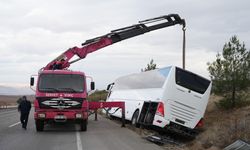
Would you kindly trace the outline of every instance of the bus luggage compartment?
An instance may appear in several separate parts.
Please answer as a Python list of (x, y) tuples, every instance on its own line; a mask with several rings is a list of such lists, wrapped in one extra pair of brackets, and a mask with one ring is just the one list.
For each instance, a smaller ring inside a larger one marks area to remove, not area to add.
[(158, 102), (144, 102), (139, 118), (138, 123), (142, 125), (148, 126), (153, 124), (154, 117), (156, 113), (158, 105)]

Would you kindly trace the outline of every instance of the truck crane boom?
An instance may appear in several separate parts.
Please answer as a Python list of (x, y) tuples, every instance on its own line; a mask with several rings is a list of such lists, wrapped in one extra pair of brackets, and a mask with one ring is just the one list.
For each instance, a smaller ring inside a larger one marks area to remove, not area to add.
[[(178, 24), (182, 25), (184, 29), (185, 27), (185, 20), (180, 18), (181, 17), (177, 14), (168, 14), (170, 15), (166, 15), (141, 21), (137, 24), (114, 30), (113, 30), (109, 33), (102, 36), (87, 40), (82, 44), (82, 47), (74, 47), (67, 50), (45, 66), (42, 70), (47, 70), (64, 69), (68, 68), (71, 64), (77, 61), (85, 58), (88, 54), (115, 43), (119, 42), (123, 40), (131, 38), (148, 32), (175, 25)], [(69, 61), (75, 56), (76, 56), (80, 57), (72, 61)]]

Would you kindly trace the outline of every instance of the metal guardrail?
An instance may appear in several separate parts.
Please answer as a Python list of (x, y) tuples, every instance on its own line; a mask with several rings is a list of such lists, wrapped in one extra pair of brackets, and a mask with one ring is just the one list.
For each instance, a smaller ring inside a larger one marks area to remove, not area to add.
[(0, 105), (0, 109), (6, 109), (13, 108), (17, 108), (19, 106), (15, 105), (14, 106), (12, 105)]
[(222, 150), (249, 150), (250, 148), (250, 144), (245, 141), (241, 140), (238, 140), (236, 141), (225, 148)]

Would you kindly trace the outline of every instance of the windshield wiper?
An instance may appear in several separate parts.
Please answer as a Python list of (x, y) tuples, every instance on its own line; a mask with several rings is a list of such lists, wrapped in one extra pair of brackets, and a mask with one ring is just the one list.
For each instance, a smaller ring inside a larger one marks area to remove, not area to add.
[(54, 88), (42, 88), (39, 90), (44, 91), (57, 92), (58, 92), (58, 89)]
[(76, 89), (70, 88), (58, 88), (59, 91), (74, 92), (80, 92), (75, 90)]

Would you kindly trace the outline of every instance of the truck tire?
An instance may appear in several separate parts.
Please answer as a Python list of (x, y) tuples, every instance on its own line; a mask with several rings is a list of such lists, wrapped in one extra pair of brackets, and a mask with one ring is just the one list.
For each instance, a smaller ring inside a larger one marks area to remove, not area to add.
[(40, 120), (36, 120), (35, 122), (36, 126), (36, 131), (39, 132), (43, 131), (44, 129), (44, 121)]
[(87, 120), (82, 120), (80, 123), (80, 127), (81, 131), (87, 131)]
[(138, 124), (139, 110), (136, 110), (133, 115), (131, 121), (132, 126), (136, 127), (137, 128), (141, 127), (140, 126), (139, 122)]

